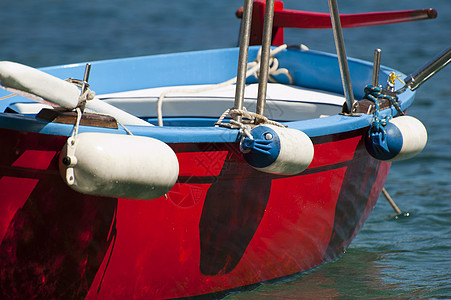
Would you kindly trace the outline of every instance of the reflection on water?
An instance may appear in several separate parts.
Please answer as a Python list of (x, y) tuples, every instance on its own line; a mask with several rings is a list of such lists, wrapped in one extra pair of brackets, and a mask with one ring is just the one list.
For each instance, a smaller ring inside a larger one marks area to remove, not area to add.
[(351, 249), (339, 259), (334, 262), (325, 264), (316, 269), (306, 273), (292, 276), (287, 278), (269, 283), (264, 283), (253, 290), (248, 292), (240, 293), (239, 292), (228, 295), (225, 299), (294, 299), (335, 299), (396, 297), (400, 299), (404, 298), (415, 297), (415, 294), (404, 292), (400, 284), (387, 282), (385, 272), (392, 267), (379, 262), (387, 253), (382, 253), (362, 251), (358, 249)]

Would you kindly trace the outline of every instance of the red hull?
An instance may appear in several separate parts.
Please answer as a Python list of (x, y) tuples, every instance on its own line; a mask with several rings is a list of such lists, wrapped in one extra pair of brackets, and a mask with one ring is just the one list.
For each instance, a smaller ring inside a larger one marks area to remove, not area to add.
[(342, 254), (361, 227), (374, 206), (385, 182), (391, 164), (374, 160), (367, 154), (362, 140), (363, 130), (314, 138), (315, 156), (311, 166), (299, 176), (280, 176), (263, 173), (250, 168), (239, 153), (238, 144), (170, 144), (177, 154), (180, 165), (179, 180), (167, 196), (149, 201), (126, 200), (83, 195), (72, 190), (61, 179), (58, 169), (58, 154), (68, 138), (0, 129), (0, 244), (1, 297), (38, 298), (169, 298), (190, 296), (218, 292), (308, 270)]

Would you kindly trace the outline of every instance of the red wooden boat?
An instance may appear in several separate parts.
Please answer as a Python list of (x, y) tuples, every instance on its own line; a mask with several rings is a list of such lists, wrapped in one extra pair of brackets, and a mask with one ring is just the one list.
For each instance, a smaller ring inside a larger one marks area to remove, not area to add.
[[(351, 112), (347, 109), (337, 56), (296, 47), (283, 47), (269, 54), (286, 72), (268, 74), (279, 83), (267, 84), (266, 114), (252, 114), (235, 105), (230, 118), (217, 118), (233, 104), (234, 81), (228, 86), (213, 86), (237, 75), (236, 64), (241, 54), (238, 48), (92, 62), (93, 75), (88, 84), (98, 94), (94, 98), (87, 88), (87, 74), (84, 63), (36, 70), (9, 62), (0, 62), (0, 84), (9, 91), (0, 91), (0, 298), (120, 299), (125, 298), (161, 299), (211, 295), (312, 269), (343, 254), (370, 214), (383, 188), (392, 160), (402, 155), (412, 156), (424, 147), (425, 139), (414, 142), (413, 149), (396, 148), (396, 143), (408, 144), (409, 134), (403, 131), (403, 121), (418, 127), (418, 122), (401, 115), (414, 99), (413, 85), (396, 85), (390, 90), (383, 88), (381, 93), (386, 96), (374, 101), (365, 86), (376, 80), (375, 88), (392, 76), (392, 69), (383, 66), (375, 79), (373, 64), (353, 59), (347, 59), (354, 95), (361, 100), (352, 104)], [(419, 14), (429, 19), (432, 10), (421, 12), (375, 13), (363, 16), (344, 15), (345, 26), (370, 24), (410, 20)], [(281, 28), (290, 20), (300, 27), (306, 15), (324, 26), (331, 26), (321, 14), (283, 10), (281, 2), (276, 2), (274, 22), (276, 29), (274, 45), (280, 44)], [(262, 104), (254, 93), (258, 80), (248, 75), (242, 102), (250, 111)], [(247, 54), (250, 68), (264, 63), (258, 47), (250, 47)], [(82, 76), (81, 90), (60, 79)], [(375, 141), (384, 130), (388, 142), (380, 147)], [(24, 93), (45, 100), (44, 104), (22, 97)], [(255, 25), (251, 36), (259, 36), (261, 25)], [(390, 130), (401, 132), (392, 144)], [(266, 3), (254, 2), (254, 10), (258, 11)], [(444, 65), (443, 54), (435, 67)]]

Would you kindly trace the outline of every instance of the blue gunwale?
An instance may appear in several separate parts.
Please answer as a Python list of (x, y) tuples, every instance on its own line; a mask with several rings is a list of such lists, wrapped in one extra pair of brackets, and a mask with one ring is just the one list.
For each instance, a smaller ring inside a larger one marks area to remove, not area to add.
[[(236, 66), (238, 59), (238, 47), (228, 49), (210, 50), (148, 56), (91, 62), (92, 68), (90, 79), (91, 89), (100, 94), (155, 87), (196, 84), (214, 84), (230, 79), (236, 75)], [(295, 85), (343, 94), (338, 63), (336, 55), (311, 50), (305, 51), (290, 48), (277, 55), (281, 68), (287, 67), (293, 76)], [(126, 126), (133, 134), (152, 137), (170, 143), (235, 142), (238, 138), (238, 131), (224, 128), (206, 127), (158, 127)], [(289, 127), (301, 130), (311, 137), (315, 137), (361, 129), (369, 126), (372, 121), (372, 115), (363, 115), (356, 117), (334, 115), (329, 117), (283, 123)], [(74, 125), (48, 123), (21, 115), (0, 113), (0, 127), (53, 135), (70, 136)], [(360, 100), (363, 96), (363, 87), (371, 82), (372, 70), (372, 63), (356, 59), (349, 58), (349, 65), (355, 97)], [(85, 63), (66, 65), (42, 68), (42, 70), (60, 78), (83, 78)], [(399, 96), (402, 110), (406, 109), (413, 103), (414, 93), (409, 90)], [(122, 127), (117, 130), (93, 127), (81, 126), (79, 131), (97, 131), (127, 134)], [(382, 66), (380, 74), (380, 83), (384, 82), (390, 72), (395, 70)], [(254, 60), (260, 47), (249, 47), (249, 62)], [(17, 97), (13, 100), (0, 100), (0, 111), (4, 111), (9, 104), (16, 102)], [(380, 112), (384, 115), (395, 112), (393, 107)], [(1, 89), (0, 98), (10, 93)], [(20, 97), (21, 102), (33, 101)]]

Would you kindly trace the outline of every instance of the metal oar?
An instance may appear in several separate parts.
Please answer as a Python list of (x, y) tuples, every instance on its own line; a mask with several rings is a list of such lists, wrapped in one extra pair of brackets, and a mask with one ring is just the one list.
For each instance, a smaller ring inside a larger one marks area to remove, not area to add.
[[(247, 67), (248, 53), (248, 49), (250, 37), (252, 14), (253, 0), (245, 0), (244, 6), (243, 17), (241, 26), (240, 41), (240, 45), (238, 66), (237, 73), (237, 79), (235, 96), (234, 109), (242, 110), (244, 102), (244, 92), (245, 88)], [(239, 122), (241, 121), (241, 116), (235, 116), (235, 120)]]
[[(373, 70), (372, 85), (376, 87), (377, 86), (379, 85), (379, 75), (380, 71), (381, 55), (381, 49), (375, 49), (374, 54), (373, 66)], [(397, 214), (397, 215), (401, 215), (403, 213), (402, 212), (398, 207), (395, 202), (391, 197), (385, 187), (382, 187), (382, 192), (385, 197), (394, 210)]]
[[(426, 9), (409, 10), (399, 11), (385, 11), (361, 13), (349, 14), (341, 14), (340, 16), (342, 28), (349, 28), (373, 26), (422, 20), (433, 19), (437, 17), (437, 11), (431, 7)], [(287, 9), (283, 9), (279, 10), (277, 9), (274, 14), (274, 27), (283, 28), (321, 29), (331, 28), (330, 14), (325, 13)], [(242, 18), (243, 9), (241, 8), (236, 12), (237, 18)], [(256, 5), (262, 5), (258, 1)]]
[(273, 27), (274, 5), (274, 0), (266, 0), (265, 16), (264, 23), (263, 37), (262, 42), (262, 50), (260, 70), (258, 91), (256, 113), (260, 115), (264, 115), (266, 98), (267, 88), (267, 84), (269, 73), (269, 66), (270, 52), (272, 32)]
[[(342, 82), (347, 103), (348, 111), (352, 113), (352, 107), (354, 102), (354, 98), (352, 88), (349, 70), (346, 55), (339, 13), (336, 0), (329, 0), (329, 5), (332, 24), (333, 29), (334, 33), (334, 38), (337, 50), (337, 54), (339, 62)], [(380, 49), (376, 49), (374, 54), (373, 77), (373, 85), (377, 86), (379, 74), (381, 53)], [(383, 188), (382, 191), (384, 195), (395, 211), (399, 215), (402, 213), (393, 200), (390, 196), (385, 188)]]
[[(451, 62), (451, 46), (441, 52), (428, 62), (420, 68), (414, 73), (408, 76), (405, 80), (405, 85), (400, 89), (395, 92), (399, 94), (403, 92), (408, 89), (414, 91), (422, 84), (443, 68)], [(385, 188), (381, 189), (383, 194), (389, 203), (397, 214), (397, 218), (402, 215), (407, 217), (411, 214), (407, 213), (403, 213), (398, 207)], [(380, 52), (377, 54), (375, 51), (375, 64), (373, 76), (373, 85), (377, 85), (376, 70), (379, 66), (376, 66), (376, 61), (380, 62)]]
[(341, 25), (339, 12), (336, 0), (329, 0), (329, 6), (332, 25), (337, 53), (339, 64), (343, 87), (347, 105), (348, 112), (352, 113), (352, 107), (354, 103), (354, 98), (351, 81), (347, 59)]
[(404, 81), (405, 81), (405, 85), (400, 89), (395, 92), (399, 94), (403, 92), (408, 88), (413, 91), (417, 89), (418, 87), (451, 62), (451, 46), (441, 52), (415, 72), (407, 77)]
[(402, 213), (402, 212), (398, 207), (387, 191), (385, 187), (382, 190), (382, 192), (385, 197), (394, 210), (397, 214), (397, 215), (401, 215)]

